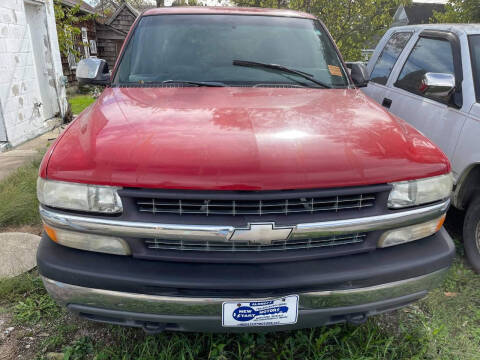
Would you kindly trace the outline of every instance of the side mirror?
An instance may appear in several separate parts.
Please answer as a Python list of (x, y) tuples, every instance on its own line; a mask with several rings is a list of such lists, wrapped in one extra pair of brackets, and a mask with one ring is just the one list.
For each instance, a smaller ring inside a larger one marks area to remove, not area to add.
[(108, 85), (110, 82), (110, 74), (106, 60), (95, 58), (81, 59), (77, 65), (76, 76), (79, 84), (104, 85)]
[(419, 91), (428, 97), (432, 97), (440, 99), (446, 102), (448, 102), (456, 87), (454, 75), (445, 73), (433, 73), (429, 72), (424, 74), (420, 84)]
[(366, 87), (369, 81), (369, 78), (366, 65), (364, 63), (360, 62), (349, 62), (346, 64), (348, 69), (350, 69), (350, 74), (352, 79), (354, 83), (357, 87)]

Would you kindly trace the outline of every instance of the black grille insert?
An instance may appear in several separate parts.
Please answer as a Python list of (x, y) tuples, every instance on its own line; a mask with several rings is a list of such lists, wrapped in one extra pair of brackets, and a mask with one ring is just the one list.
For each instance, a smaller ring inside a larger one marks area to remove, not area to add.
[(192, 214), (208, 216), (213, 215), (241, 216), (246, 215), (254, 215), (258, 216), (275, 214), (280, 215), (317, 213), (318, 212), (338, 212), (344, 210), (356, 209), (360, 210), (373, 207), (375, 205), (376, 193), (367, 193), (363, 194), (343, 195), (324, 197), (302, 197), (290, 199), (254, 200), (249, 200), (207, 199), (195, 199), (147, 198), (136, 198), (137, 209), (141, 212), (155, 214), (172, 214), (181, 215)]
[(302, 239), (293, 239), (278, 241), (274, 241), (270, 244), (257, 244), (250, 242), (241, 242), (237, 241), (233, 242), (227, 241), (222, 242), (218, 241), (193, 241), (185, 239), (177, 240), (153, 239), (147, 239), (143, 241), (148, 249), (159, 250), (201, 251), (225, 251), (229, 252), (248, 251), (266, 251), (285, 250), (308, 249), (363, 243), (368, 233), (355, 233), (349, 234), (333, 236)]

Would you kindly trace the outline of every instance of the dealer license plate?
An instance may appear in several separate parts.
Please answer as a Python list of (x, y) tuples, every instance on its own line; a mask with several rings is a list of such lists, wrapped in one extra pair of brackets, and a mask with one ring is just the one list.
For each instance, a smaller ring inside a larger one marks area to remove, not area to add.
[(261, 326), (274, 326), (292, 324), (297, 323), (298, 311), (298, 295), (290, 295), (278, 299), (259, 301), (235, 302), (224, 302), (222, 309), (222, 325), (225, 327), (238, 327)]

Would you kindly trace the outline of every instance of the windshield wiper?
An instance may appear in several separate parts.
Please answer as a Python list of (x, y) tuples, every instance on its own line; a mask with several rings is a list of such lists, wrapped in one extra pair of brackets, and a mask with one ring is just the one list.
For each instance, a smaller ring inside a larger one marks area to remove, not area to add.
[(219, 82), (210, 82), (198, 81), (180, 80), (166, 80), (161, 82), (161, 84), (177, 83), (182, 84), (186, 84), (199, 86), (214, 87), (224, 87), (227, 85), (226, 84)]
[(330, 88), (332, 87), (314, 78), (312, 74), (309, 74), (299, 70), (289, 68), (282, 65), (266, 63), (257, 62), (251, 61), (237, 60), (233, 60), (233, 65), (236, 66), (252, 67), (269, 69), (297, 75), (314, 83), (322, 87), (326, 88)]

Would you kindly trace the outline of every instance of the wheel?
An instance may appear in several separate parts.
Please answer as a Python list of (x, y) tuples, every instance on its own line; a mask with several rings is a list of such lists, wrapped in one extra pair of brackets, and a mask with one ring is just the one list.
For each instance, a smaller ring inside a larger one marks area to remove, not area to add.
[(480, 273), (480, 195), (477, 195), (472, 201), (468, 207), (465, 218), (463, 230), (463, 238), (465, 251), (468, 259), (475, 272)]

